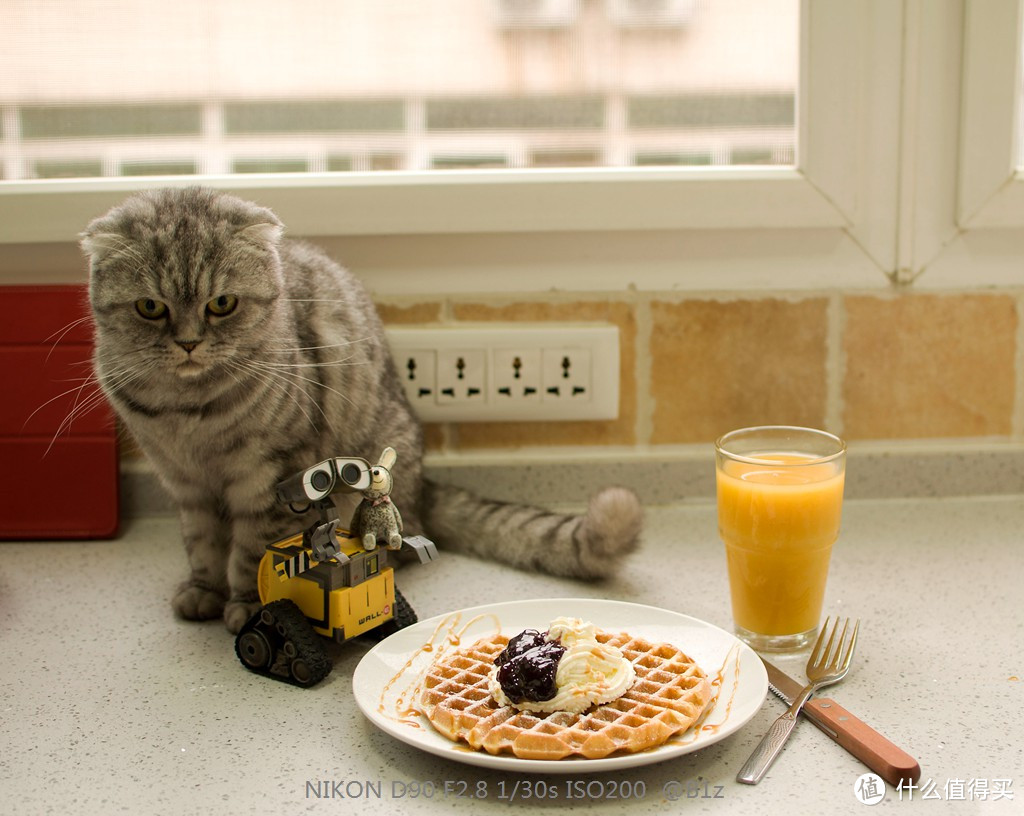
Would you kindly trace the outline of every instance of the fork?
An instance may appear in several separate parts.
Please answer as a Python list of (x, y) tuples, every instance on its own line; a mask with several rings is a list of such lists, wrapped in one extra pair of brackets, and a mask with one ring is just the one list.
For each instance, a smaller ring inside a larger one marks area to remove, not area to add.
[[(795, 725), (801, 709), (814, 692), (826, 686), (837, 683), (844, 678), (850, 667), (859, 628), (859, 618), (854, 624), (850, 638), (844, 645), (850, 625), (850, 618), (846, 619), (834, 651), (833, 646), (839, 625), (838, 617), (828, 633), (829, 617), (825, 623), (808, 660), (806, 671), (809, 683), (793, 702), (789, 709), (775, 721), (737, 775), (737, 782), (754, 785), (760, 781), (779, 754)], [(827, 645), (824, 640), (828, 631)]]

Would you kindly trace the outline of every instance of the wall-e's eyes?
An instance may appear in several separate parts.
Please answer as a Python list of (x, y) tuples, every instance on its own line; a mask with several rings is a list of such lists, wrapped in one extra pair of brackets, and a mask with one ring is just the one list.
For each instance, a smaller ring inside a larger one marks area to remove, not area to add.
[(141, 316), (149, 320), (156, 320), (165, 316), (168, 310), (166, 304), (150, 298), (136, 300), (135, 304), (136, 310)]
[(207, 303), (206, 308), (207, 313), (214, 316), (221, 317), (228, 315), (235, 310), (238, 304), (238, 298), (233, 295), (220, 295)]

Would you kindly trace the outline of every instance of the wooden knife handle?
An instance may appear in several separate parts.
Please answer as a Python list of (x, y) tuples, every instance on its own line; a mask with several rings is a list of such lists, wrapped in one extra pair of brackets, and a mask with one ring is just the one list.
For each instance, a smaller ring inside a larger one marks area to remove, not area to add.
[(847, 711), (832, 699), (824, 698), (813, 698), (804, 706), (803, 713), (831, 736), (846, 750), (894, 787), (902, 780), (916, 783), (920, 777), (920, 766), (916, 760), (871, 727)]

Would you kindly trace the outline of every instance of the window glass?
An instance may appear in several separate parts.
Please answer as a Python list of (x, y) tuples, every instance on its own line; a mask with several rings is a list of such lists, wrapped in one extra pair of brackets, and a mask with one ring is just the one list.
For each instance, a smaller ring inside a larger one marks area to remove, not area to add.
[(474, 168), (785, 165), (794, 163), (799, 0), (292, 0), (183, 0), (141, 3), (136, 0), (4, 0), (4, 48), (0, 50), (0, 173), (3, 179), (215, 173), (285, 173)]

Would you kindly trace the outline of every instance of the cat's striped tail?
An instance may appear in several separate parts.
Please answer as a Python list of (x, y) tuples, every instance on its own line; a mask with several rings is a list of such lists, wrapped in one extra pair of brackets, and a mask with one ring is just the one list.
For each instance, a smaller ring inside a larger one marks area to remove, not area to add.
[(592, 579), (604, 577), (618, 569), (623, 558), (638, 548), (642, 525), (642, 510), (636, 495), (626, 488), (606, 487), (591, 498), (587, 511), (582, 515), (563, 514), (537, 507), (487, 499), (455, 486), (424, 481), (422, 515), (427, 534), (443, 549), (464, 552), (524, 569), (534, 570), (562, 576)]

